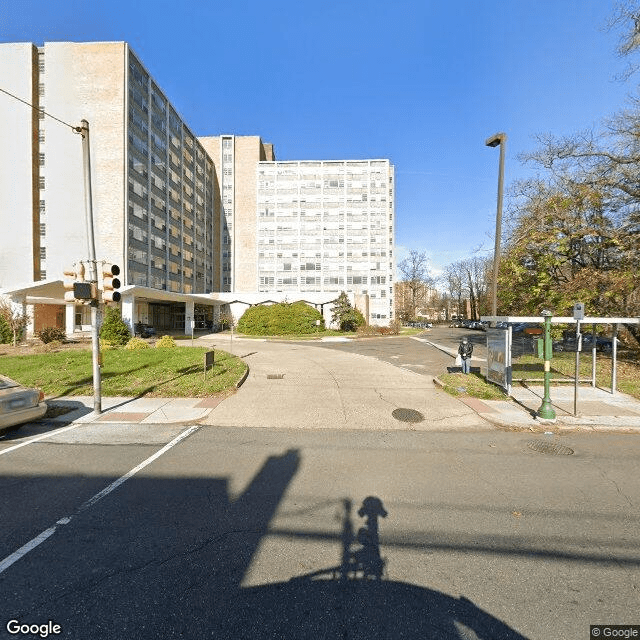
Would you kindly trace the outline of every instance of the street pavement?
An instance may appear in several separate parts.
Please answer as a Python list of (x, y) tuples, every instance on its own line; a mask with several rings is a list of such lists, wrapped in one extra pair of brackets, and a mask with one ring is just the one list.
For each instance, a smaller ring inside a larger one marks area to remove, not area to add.
[[(226, 398), (102, 398), (102, 415), (93, 412), (93, 397), (74, 397), (55, 399), (55, 405), (73, 409), (52, 422), (136, 422), (146, 424), (177, 423), (197, 423), (221, 426), (245, 426), (277, 428), (320, 428), (441, 430), (498, 428), (535, 431), (606, 430), (640, 432), (640, 402), (628, 395), (585, 386), (579, 387), (577, 412), (574, 416), (574, 386), (552, 388), (551, 397), (557, 416), (555, 421), (540, 420), (536, 415), (543, 398), (542, 386), (512, 387), (512, 400), (481, 400), (469, 397), (453, 398), (440, 389), (437, 375), (452, 365), (455, 352), (450, 341), (435, 341), (426, 334), (412, 338), (380, 338), (336, 342), (295, 343), (236, 338), (232, 341), (214, 335), (197, 338), (195, 344), (216, 346), (242, 357), (249, 367), (249, 373), (238, 392)], [(481, 346), (472, 360), (472, 367), (487, 367)], [(420, 343), (422, 351), (408, 349), (410, 342)], [(380, 357), (387, 345), (393, 345), (384, 360)]]
[(340, 343), (318, 345), (235, 340), (232, 347), (217, 339), (216, 347), (234, 351), (250, 365), (250, 374), (237, 392), (212, 408), (162, 399), (104, 399), (104, 414), (91, 415), (91, 397), (75, 406), (80, 418), (71, 424), (42, 423), (40, 434), (31, 438), (31, 424), (0, 441), (0, 638), (24, 637), (9, 633), (8, 622), (60, 625), (61, 633), (48, 637), (146, 640), (150, 638), (299, 639), (569, 640), (588, 638), (590, 623), (637, 624), (639, 551), (640, 440), (630, 433), (541, 433), (498, 431), (474, 409), (437, 388), (432, 373), (451, 357), (419, 340), (393, 339), (342, 345), (380, 356), (340, 352)]

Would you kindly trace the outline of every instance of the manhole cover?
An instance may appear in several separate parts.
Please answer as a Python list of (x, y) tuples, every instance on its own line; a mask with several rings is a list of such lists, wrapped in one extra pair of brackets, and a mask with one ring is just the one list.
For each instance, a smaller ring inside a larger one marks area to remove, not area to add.
[(569, 447), (557, 443), (538, 440), (527, 442), (527, 446), (533, 450), (543, 454), (560, 455), (572, 455), (575, 451)]
[(392, 416), (398, 420), (405, 422), (411, 423), (415, 423), (420, 422), (424, 420), (424, 416), (418, 411), (411, 409), (403, 408), (399, 408), (392, 411)]
[(267, 379), (282, 379), (284, 378), (284, 374), (267, 374)]

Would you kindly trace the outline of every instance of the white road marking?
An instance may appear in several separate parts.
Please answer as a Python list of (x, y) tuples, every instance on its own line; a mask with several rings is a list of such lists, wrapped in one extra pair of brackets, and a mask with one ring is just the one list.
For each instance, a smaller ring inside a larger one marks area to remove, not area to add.
[(72, 429), (82, 426), (82, 423), (77, 423), (62, 428), (54, 431), (49, 432), (40, 436), (37, 436), (29, 440), (13, 446), (7, 448), (0, 451), (0, 455), (8, 453), (19, 448), (27, 445), (59, 434)]
[(92, 506), (116, 489), (131, 477), (154, 461), (201, 427), (198, 425), (194, 425), (185, 430), (161, 449), (102, 490), (84, 503), (79, 508), (73, 516), (66, 516), (59, 519), (54, 526), (47, 529), (0, 562), (0, 574), (35, 548), (54, 534), (59, 526), (69, 524), (73, 518)]
[(4, 572), (7, 568), (20, 559), (29, 552), (47, 539), (56, 532), (57, 527), (53, 526), (46, 530), (6, 558), (0, 562), (0, 573)]

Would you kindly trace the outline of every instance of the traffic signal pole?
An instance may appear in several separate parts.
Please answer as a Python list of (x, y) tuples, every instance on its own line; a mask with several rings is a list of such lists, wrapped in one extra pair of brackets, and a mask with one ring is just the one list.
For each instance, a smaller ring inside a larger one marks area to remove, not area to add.
[[(89, 122), (83, 119), (79, 131), (82, 137), (84, 186), (85, 194), (85, 207), (89, 256), (89, 281), (97, 285), (98, 281), (92, 202), (91, 174), (89, 130)], [(98, 327), (98, 299), (93, 299), (90, 304), (91, 310), (92, 360), (93, 367), (94, 413), (101, 413), (101, 382), (99, 338)]]

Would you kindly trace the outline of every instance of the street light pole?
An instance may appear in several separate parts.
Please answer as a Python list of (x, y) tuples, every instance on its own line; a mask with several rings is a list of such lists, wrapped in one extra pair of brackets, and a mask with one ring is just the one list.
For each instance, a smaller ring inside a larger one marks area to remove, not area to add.
[[(90, 273), (89, 280), (97, 284), (98, 280), (95, 244), (95, 236), (92, 203), (89, 122), (83, 119), (80, 126), (75, 130), (82, 135), (83, 165), (85, 200), (85, 204), (89, 258)], [(90, 304), (91, 311), (93, 383), (94, 391), (94, 412), (98, 414), (102, 413), (101, 400), (101, 378), (98, 321), (98, 300), (92, 300)]]
[(492, 315), (497, 317), (497, 286), (500, 258), (501, 227), (503, 200), (504, 168), (505, 151), (507, 135), (502, 132), (494, 135), (486, 140), (485, 145), (491, 147), (500, 146), (498, 185), (496, 223), (494, 257), (492, 291)]

